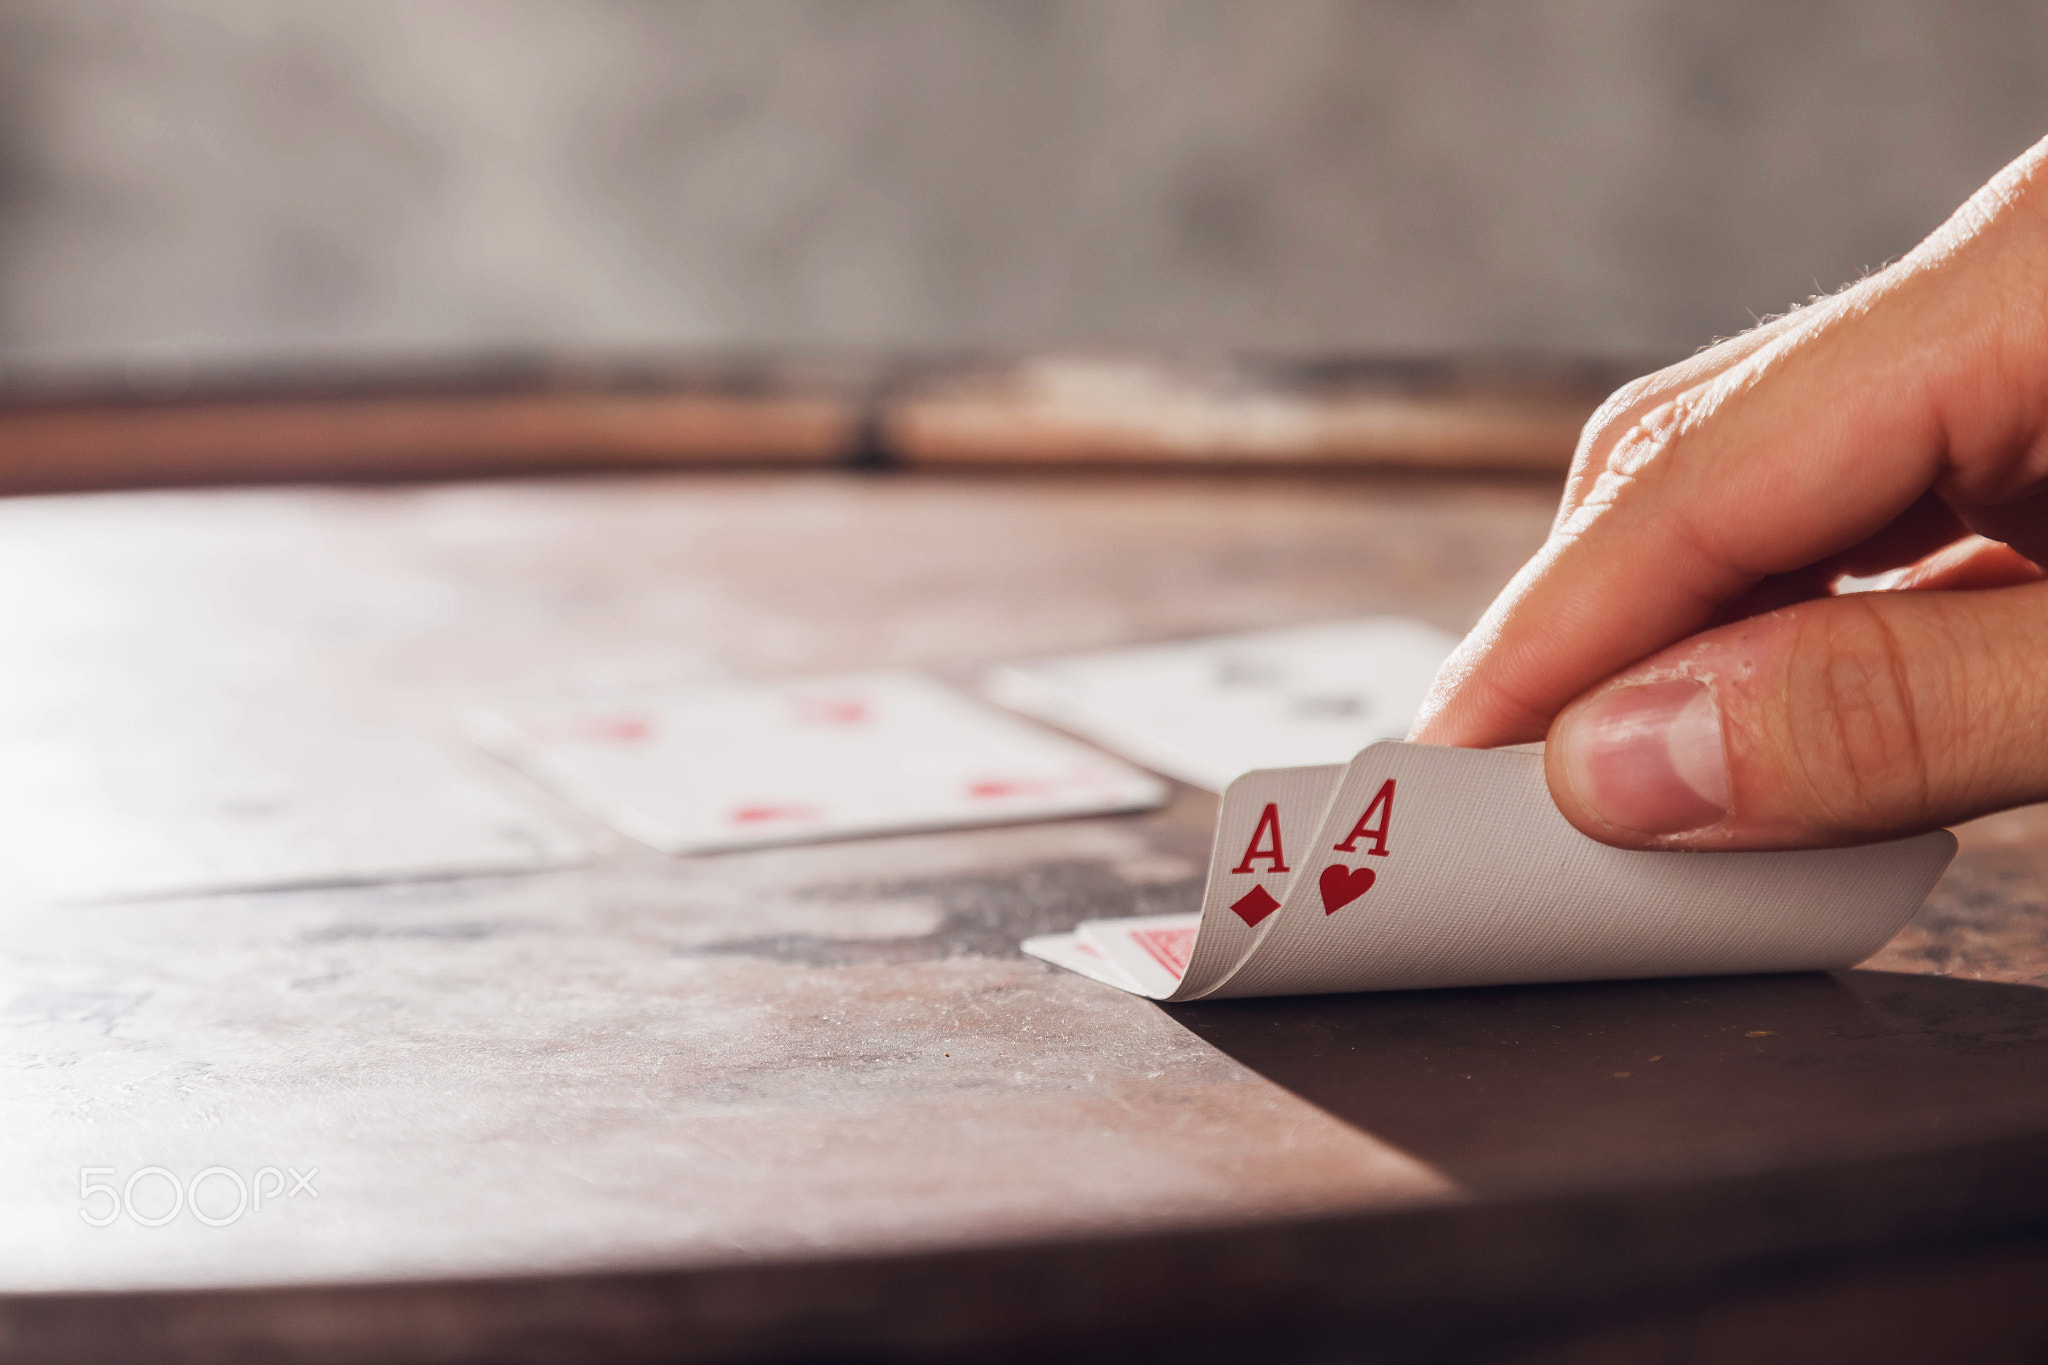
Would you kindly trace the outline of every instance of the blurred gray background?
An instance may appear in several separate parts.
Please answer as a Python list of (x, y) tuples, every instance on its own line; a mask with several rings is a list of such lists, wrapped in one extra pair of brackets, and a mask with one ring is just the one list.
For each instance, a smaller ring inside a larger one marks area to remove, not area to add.
[(1927, 0), (1548, 0), (1495, 4), (1374, 0), (217, 0), (0, 0), (0, 358), (18, 361), (211, 361), (520, 347), (1011, 347), (1080, 342), (1299, 352), (1533, 347), (1585, 352), (1680, 353), (1898, 254), (2048, 127), (2048, 7), (2005, 0), (1962, 6)]

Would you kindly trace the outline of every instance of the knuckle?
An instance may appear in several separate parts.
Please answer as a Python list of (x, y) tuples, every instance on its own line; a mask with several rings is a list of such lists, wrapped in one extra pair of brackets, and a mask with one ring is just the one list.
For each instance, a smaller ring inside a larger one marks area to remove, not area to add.
[(1674, 383), (1669, 371), (1658, 371), (1630, 381), (1615, 390), (1596, 408), (1583, 426), (1576, 455), (1576, 463), (1583, 468), (1596, 461), (1602, 453), (1633, 425), (1639, 411)]
[(1571, 514), (1592, 503), (1594, 512), (1617, 501), (1646, 476), (1673, 466), (1677, 447), (1713, 409), (1717, 385), (1680, 364), (1645, 375), (1614, 389), (1582, 426), (1555, 529), (1564, 530)]
[(1618, 440), (1610, 457), (1610, 466), (1641, 473), (1656, 469), (1667, 469), (1679, 462), (1681, 454), (1711, 412), (1711, 403), (1707, 388), (1690, 388), (1670, 396), (1667, 400), (1645, 410)]
[(1588, 430), (1612, 426), (1625, 415), (1673, 384), (1673, 377), (1670, 370), (1660, 370), (1628, 381), (1613, 391), (1597, 408), (1588, 423)]
[(1690, 391), (1673, 396), (1649, 409), (1626, 414), (1628, 421), (1604, 432), (1578, 477), (1582, 490), (1572, 514), (1556, 528), (1567, 533), (1577, 533), (1677, 468), (1695, 425), (1695, 398)]

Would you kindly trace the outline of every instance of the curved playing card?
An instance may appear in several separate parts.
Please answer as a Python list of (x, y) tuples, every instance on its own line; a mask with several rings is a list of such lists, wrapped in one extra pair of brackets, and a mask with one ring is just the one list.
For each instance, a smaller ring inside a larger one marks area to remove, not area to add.
[[(1759, 853), (1648, 852), (1616, 849), (1587, 838), (1566, 822), (1549, 797), (1540, 752), (1451, 749), (1391, 742), (1369, 746), (1345, 768), (1311, 834), (1287, 836), (1266, 849), (1256, 800), (1235, 808), (1227, 796), (1204, 911), (1175, 925), (1160, 920), (1090, 922), (1077, 931), (1149, 995), (1169, 1000), (1844, 968), (1870, 956), (1904, 926), (1952, 858), (1956, 843), (1947, 830), (1858, 848)], [(1284, 850), (1287, 878), (1278, 906), (1249, 917), (1233, 909), (1238, 870)], [(1230, 790), (1278, 789), (1287, 774), (1254, 774)]]
[(1110, 983), (1164, 1001), (1192, 1000), (1229, 976), (1257, 946), (1272, 922), (1301, 857), (1313, 852), (1306, 842), (1317, 827), (1345, 769), (1341, 764), (1250, 772), (1230, 783), (1220, 805), (1203, 904), (1199, 913), (1083, 923), (1074, 934), (1024, 943), (1026, 953), (1072, 968), (1070, 941), (1116, 967), (1120, 979)]

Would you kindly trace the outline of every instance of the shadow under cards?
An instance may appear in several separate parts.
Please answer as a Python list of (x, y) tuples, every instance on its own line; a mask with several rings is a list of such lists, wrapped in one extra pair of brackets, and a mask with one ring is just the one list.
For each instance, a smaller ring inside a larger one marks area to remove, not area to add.
[(1476, 1193), (1507, 1193), (1716, 1175), (1961, 1144), (1981, 1138), (2048, 1130), (2048, 990), (2029, 986), (1867, 971), (1841, 973), (1664, 980), (1229, 1001), (1168, 1007), (1174, 1019), (1245, 1066), (1349, 1123), (1426, 1161)]

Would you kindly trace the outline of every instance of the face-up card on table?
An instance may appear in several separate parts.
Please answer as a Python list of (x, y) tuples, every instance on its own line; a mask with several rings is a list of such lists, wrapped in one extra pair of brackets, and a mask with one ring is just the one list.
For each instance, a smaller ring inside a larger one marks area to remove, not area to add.
[[(1956, 840), (1946, 830), (1865, 847), (1759, 853), (1619, 850), (1589, 839), (1568, 824), (1548, 796), (1541, 754), (1383, 743), (1362, 751), (1347, 768), (1311, 841), (1293, 861), (1289, 885), (1263, 934), (1235, 970), (1206, 989), (1172, 998), (1217, 998), (1622, 978), (1832, 969), (1850, 966), (1876, 951), (1909, 920), (1953, 855)], [(1210, 925), (1206, 917), (1183, 959), (1191, 964)], [(1083, 925), (1083, 935), (1100, 944), (1113, 935), (1100, 925)]]
[[(1043, 935), (1026, 941), (1023, 948), (1028, 954), (1078, 974), (1133, 994), (1147, 994), (1140, 984), (1106, 956), (1094, 943), (1082, 940), (1076, 933)], [(1192, 922), (1194, 916), (1169, 916), (1156, 918)]]
[(1090, 748), (989, 708), (919, 674), (885, 672), (783, 682), (703, 685), (597, 703), (474, 717), (468, 727), (473, 737), (622, 832), (668, 852), (689, 853), (915, 830), (1149, 809), (1166, 800), (1166, 784)]
[(535, 800), (498, 790), (448, 748), (395, 726), (372, 723), (301, 697), (250, 694), (208, 703), (201, 697), (157, 720), (23, 731), (0, 726), (9, 779), (0, 797), (0, 896), (63, 903), (529, 871), (571, 865), (588, 856), (583, 838)]
[(992, 700), (1049, 721), (1179, 780), (1220, 793), (1234, 777), (1251, 770), (1342, 763), (1370, 742), (1404, 735), (1455, 638), (1425, 624), (1393, 616), (1139, 646), (1006, 667), (991, 674), (985, 687)]

